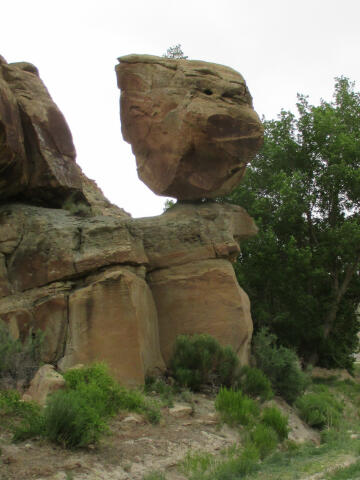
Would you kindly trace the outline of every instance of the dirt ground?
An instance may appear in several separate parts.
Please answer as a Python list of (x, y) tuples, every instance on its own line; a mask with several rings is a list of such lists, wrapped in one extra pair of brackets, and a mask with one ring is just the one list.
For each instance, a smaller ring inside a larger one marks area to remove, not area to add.
[[(141, 480), (145, 474), (154, 471), (162, 471), (168, 480), (185, 480), (179, 467), (187, 452), (204, 451), (215, 454), (239, 441), (239, 430), (220, 424), (215, 411), (213, 397), (202, 394), (197, 394), (192, 396), (192, 403), (175, 403), (173, 408), (162, 407), (162, 418), (159, 425), (150, 425), (140, 415), (126, 413), (118, 416), (111, 422), (111, 434), (107, 435), (97, 446), (91, 446), (87, 450), (68, 451), (39, 439), (12, 445), (10, 433), (0, 432), (0, 480)], [(292, 429), (291, 437), (297, 441), (310, 440), (317, 442), (317, 436), (294, 415), (286, 404), (279, 399), (275, 403), (290, 416), (289, 420)]]

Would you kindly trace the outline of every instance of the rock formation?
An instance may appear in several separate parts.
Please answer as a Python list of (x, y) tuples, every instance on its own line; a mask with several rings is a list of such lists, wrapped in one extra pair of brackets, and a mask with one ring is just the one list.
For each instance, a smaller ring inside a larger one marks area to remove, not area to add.
[(142, 384), (146, 375), (162, 370), (169, 359), (176, 335), (182, 333), (210, 333), (222, 343), (233, 347), (243, 363), (247, 363), (252, 330), (248, 296), (238, 285), (230, 262), (240, 251), (239, 242), (257, 232), (253, 221), (241, 207), (216, 203), (178, 204), (159, 217), (133, 219), (122, 210), (109, 203), (94, 183), (85, 177), (75, 162), (75, 152), (68, 127), (41, 81), (36, 68), (28, 63), (8, 64), (0, 56), (0, 319), (7, 323), (14, 337), (24, 339), (31, 328), (44, 330), (45, 334), (43, 360), (62, 369), (78, 364), (101, 360), (107, 362), (118, 379), (127, 384)]
[(246, 165), (262, 145), (263, 129), (260, 121), (252, 106), (252, 99), (242, 76), (231, 68), (201, 61), (178, 60), (145, 55), (130, 55), (119, 58), (120, 63), (116, 68), (118, 85), (121, 90), (121, 118), (123, 138), (131, 144), (136, 158), (139, 178), (157, 194), (188, 200), (211, 198), (229, 193), (242, 179)]

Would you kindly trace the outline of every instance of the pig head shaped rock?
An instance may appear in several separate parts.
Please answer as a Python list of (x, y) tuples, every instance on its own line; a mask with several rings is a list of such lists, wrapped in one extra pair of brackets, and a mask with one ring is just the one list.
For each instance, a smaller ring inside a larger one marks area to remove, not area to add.
[(229, 193), (240, 181), (244, 174), (246, 165), (262, 146), (263, 128), (258, 116), (252, 106), (252, 98), (242, 76), (231, 68), (207, 62), (171, 59), (146, 55), (129, 55), (121, 58), (116, 68), (118, 85), (121, 90), (121, 113), (122, 133), (125, 140), (131, 144), (136, 158), (139, 178), (157, 194), (174, 197), (183, 200), (194, 200), (202, 198), (211, 198)]

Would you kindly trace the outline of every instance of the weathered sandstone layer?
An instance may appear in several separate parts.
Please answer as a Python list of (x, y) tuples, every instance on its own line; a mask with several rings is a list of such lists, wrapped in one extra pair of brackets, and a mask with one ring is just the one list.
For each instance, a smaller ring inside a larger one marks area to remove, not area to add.
[(146, 55), (129, 55), (119, 58), (120, 63), (116, 68), (118, 85), (121, 90), (121, 119), (123, 138), (131, 144), (136, 158), (139, 178), (157, 194), (191, 200), (203, 198), (211, 198), (229, 193), (241, 180), (247, 164), (262, 145), (263, 127), (252, 105), (252, 99), (243, 77), (237, 72), (229, 67), (201, 61), (178, 60)]
[(0, 317), (6, 324), (15, 338), (25, 339), (31, 329), (41, 329), (45, 335), (43, 361), (64, 369), (79, 364), (101, 360), (107, 362), (117, 378), (128, 385), (142, 383), (146, 375), (163, 370), (169, 359), (177, 333), (210, 333), (224, 345), (231, 345), (245, 364), (248, 359), (252, 328), (248, 297), (238, 285), (230, 262), (240, 251), (239, 243), (258, 231), (253, 221), (242, 207), (216, 203), (178, 204), (158, 217), (133, 219), (122, 210), (108, 202), (96, 185), (84, 176), (75, 162), (75, 152), (67, 125), (39, 78), (37, 69), (28, 63), (8, 64), (0, 57)]

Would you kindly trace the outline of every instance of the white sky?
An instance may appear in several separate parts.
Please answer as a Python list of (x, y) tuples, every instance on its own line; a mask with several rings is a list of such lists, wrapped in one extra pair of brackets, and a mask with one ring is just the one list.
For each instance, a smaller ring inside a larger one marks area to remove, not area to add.
[(294, 110), (297, 92), (310, 95), (310, 101), (317, 104), (321, 97), (330, 100), (333, 91), (334, 77), (344, 75), (357, 82), (359, 89), (360, 71), (359, 53), (360, 41), (360, 0), (352, 0), (100, 0), (2, 0), (0, 12), (0, 53), (10, 62), (26, 60), (35, 64), (50, 93), (69, 123), (77, 151), (77, 160), (86, 175), (95, 180), (109, 199), (136, 217), (161, 214), (165, 199), (154, 194), (137, 178), (135, 161), (130, 146), (123, 141), (120, 130), (119, 97), (114, 70), (118, 56), (134, 53), (161, 55), (171, 46), (180, 43), (188, 59), (198, 59), (227, 65), (239, 71), (245, 78), (253, 98), (256, 111), (268, 119), (276, 117), (281, 108)]

